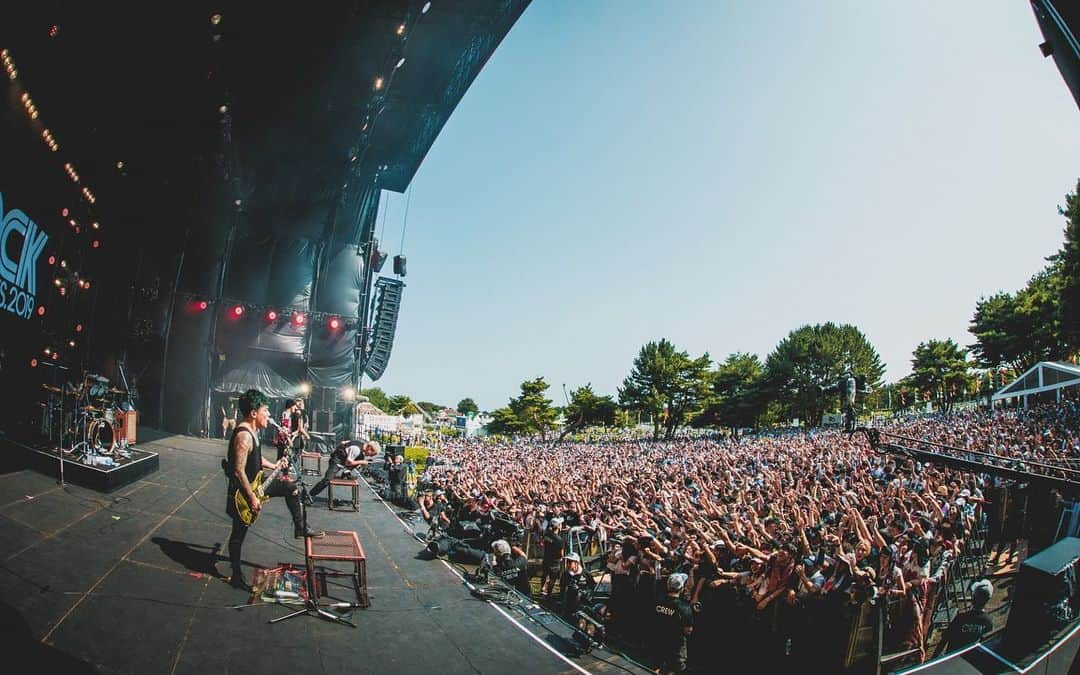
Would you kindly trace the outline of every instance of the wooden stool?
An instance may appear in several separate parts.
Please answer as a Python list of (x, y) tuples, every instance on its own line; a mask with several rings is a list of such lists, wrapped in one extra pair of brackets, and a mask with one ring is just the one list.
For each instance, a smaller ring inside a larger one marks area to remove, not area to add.
[(352, 492), (351, 497), (352, 511), (359, 511), (359, 492), (358, 481), (354, 479), (331, 479), (329, 483), (327, 499), (329, 509), (334, 510), (334, 490), (335, 486), (340, 487), (350, 487)]
[[(323, 472), (321, 465), (322, 461), (322, 454), (317, 452), (309, 452), (303, 451), (300, 456), (301, 464), (301, 473), (304, 475), (310, 475), (312, 476), (321, 475)], [(311, 468), (310, 461), (315, 460), (315, 467)]]
[[(328, 531), (323, 538), (309, 537), (305, 539), (306, 562), (309, 575), (316, 575), (315, 561), (330, 561), (353, 562), (353, 572), (343, 572), (323, 567), (319, 569), (324, 585), (327, 576), (351, 577), (358, 605), (363, 608), (370, 606), (366, 578), (366, 558), (356, 533), (352, 531)], [(314, 583), (316, 598), (320, 595), (320, 584)]]

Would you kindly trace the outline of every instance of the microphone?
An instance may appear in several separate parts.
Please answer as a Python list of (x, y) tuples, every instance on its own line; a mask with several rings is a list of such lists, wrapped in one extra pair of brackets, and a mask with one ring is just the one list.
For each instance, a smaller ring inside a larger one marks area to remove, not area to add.
[(269, 417), (268, 420), (269, 425), (273, 427), (280, 432), (281, 428), (277, 422), (271, 417)]

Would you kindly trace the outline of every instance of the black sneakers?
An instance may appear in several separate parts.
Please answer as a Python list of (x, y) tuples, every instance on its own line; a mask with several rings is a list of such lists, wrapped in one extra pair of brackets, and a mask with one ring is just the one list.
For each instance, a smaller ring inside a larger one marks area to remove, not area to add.
[(294, 528), (294, 538), (304, 538), (308, 537), (315, 538), (321, 538), (325, 536), (325, 532), (321, 530), (316, 530), (309, 527), (305, 530), (298, 528)]

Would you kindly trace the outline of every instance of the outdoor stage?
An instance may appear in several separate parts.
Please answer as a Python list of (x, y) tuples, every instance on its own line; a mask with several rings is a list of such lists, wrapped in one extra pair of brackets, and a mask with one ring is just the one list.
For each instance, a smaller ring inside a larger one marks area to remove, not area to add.
[[(461, 582), (443, 563), (418, 557), (422, 547), (374, 493), (362, 485), (360, 512), (328, 510), (321, 498), (308, 512), (313, 528), (356, 531), (365, 550), (371, 608), (352, 612), (357, 629), (303, 616), (271, 626), (266, 621), (290, 612), (290, 607), (267, 604), (237, 610), (229, 607), (247, 602), (247, 594), (230, 587), (216, 575), (228, 573), (226, 545), (230, 524), (224, 513), (225, 487), (220, 465), (226, 443), (140, 430), (140, 448), (159, 453), (160, 470), (108, 495), (70, 485), (62, 491), (54, 477), (10, 465), (0, 477), (0, 536), (4, 542), (0, 575), (0, 629), (6, 653), (33, 672), (179, 673), (212, 672), (336, 673), (341, 672), (535, 673), (616, 671), (615, 667), (588, 656), (566, 659), (555, 652), (570, 653), (565, 638), (512, 610), (498, 609), (471, 596)], [(245, 541), (244, 561), (270, 567), (284, 562), (303, 566), (302, 540), (292, 539), (292, 525), (283, 500), (273, 499)]]

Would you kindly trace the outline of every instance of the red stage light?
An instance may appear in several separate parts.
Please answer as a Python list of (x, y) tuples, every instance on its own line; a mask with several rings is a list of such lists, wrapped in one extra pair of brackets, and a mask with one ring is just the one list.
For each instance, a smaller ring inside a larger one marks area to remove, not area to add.
[(196, 308), (200, 311), (205, 311), (208, 307), (208, 302), (204, 300), (196, 303)]
[(77, 333), (81, 333), (83, 329), (83, 325), (80, 323), (75, 325), (75, 332)]
[(56, 263), (56, 256), (54, 255), (50, 255), (48, 259), (48, 264), (51, 265), (55, 265)]
[(61, 213), (62, 217), (67, 218), (69, 214), (69, 211), (66, 207), (62, 209)]
[(340, 328), (341, 324), (339, 318), (334, 317), (329, 320), (329, 328), (336, 331)]
[(30, 361), (30, 367), (35, 369), (38, 365), (38, 360), (35, 358), (31, 358)]
[(298, 312), (293, 314), (293, 323), (299, 326), (303, 326), (306, 322), (306, 314)]
[(43, 306), (38, 306), (37, 311), (38, 316), (44, 316), (46, 312), (45, 306), (41, 305)]
[(58, 352), (54, 351), (53, 351), (51, 355), (51, 358), (54, 360), (58, 360), (59, 356)]
[(242, 316), (244, 312), (244, 308), (242, 305), (238, 305), (233, 308), (232, 313), (237, 317)]
[(266, 319), (269, 321), (276, 321), (278, 317), (277, 312), (273, 310), (269, 310), (266, 315)]
[(93, 240), (91, 244), (92, 248), (96, 249), (100, 247), (100, 241), (95, 239), (96, 240)]

